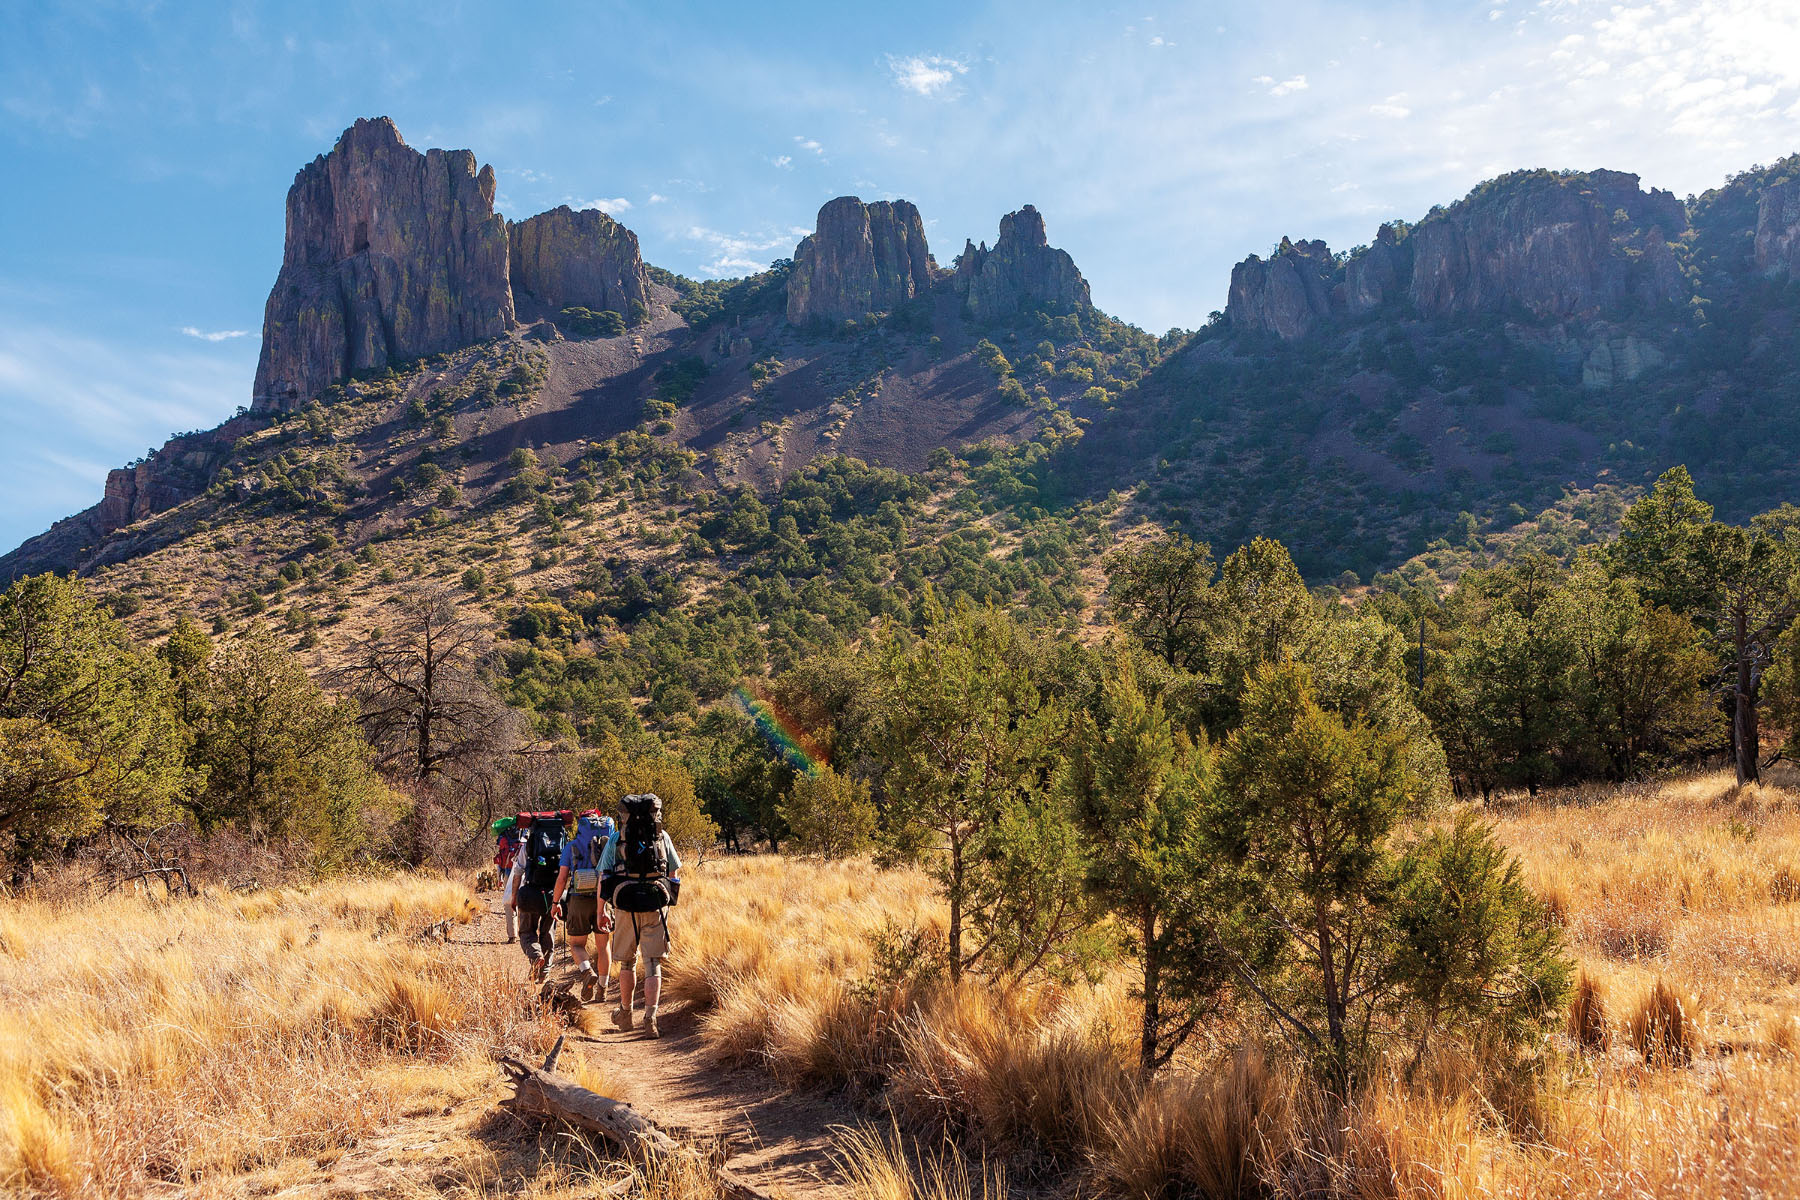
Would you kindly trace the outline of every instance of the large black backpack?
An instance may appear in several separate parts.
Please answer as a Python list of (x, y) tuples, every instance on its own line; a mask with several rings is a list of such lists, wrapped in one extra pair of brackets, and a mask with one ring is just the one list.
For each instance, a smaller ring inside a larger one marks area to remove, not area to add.
[(614, 861), (611, 901), (615, 908), (625, 912), (656, 912), (674, 903), (676, 894), (668, 877), (668, 862), (663, 843), (662, 803), (654, 793), (627, 795), (622, 804), (625, 819), (618, 834), (618, 845)]
[(534, 820), (522, 851), (526, 856), (521, 886), (547, 891), (554, 888), (560, 867), (562, 850), (566, 835), (564, 824), (559, 814), (547, 814)]

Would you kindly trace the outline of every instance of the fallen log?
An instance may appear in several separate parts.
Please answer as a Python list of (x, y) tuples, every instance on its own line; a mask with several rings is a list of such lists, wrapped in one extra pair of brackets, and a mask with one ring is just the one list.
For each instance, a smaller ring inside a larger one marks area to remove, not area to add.
[(508, 1104), (515, 1109), (559, 1120), (573, 1127), (600, 1134), (631, 1155), (650, 1153), (669, 1155), (684, 1153), (684, 1148), (627, 1104), (607, 1098), (580, 1086), (567, 1077), (506, 1057), (499, 1064), (513, 1084), (516, 1092)]
[[(561, 1037), (541, 1067), (533, 1067), (510, 1055), (500, 1059), (500, 1066), (516, 1089), (506, 1105), (517, 1111), (557, 1120), (575, 1128), (599, 1134), (635, 1158), (686, 1155), (704, 1159), (697, 1151), (674, 1140), (629, 1104), (600, 1095), (553, 1071), (563, 1045)], [(775, 1200), (714, 1161), (710, 1168), (720, 1181), (726, 1200)]]

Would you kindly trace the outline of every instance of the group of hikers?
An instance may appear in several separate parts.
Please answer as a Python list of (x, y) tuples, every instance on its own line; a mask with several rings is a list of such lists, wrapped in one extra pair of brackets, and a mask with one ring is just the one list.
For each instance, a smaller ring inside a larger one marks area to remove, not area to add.
[(679, 900), (681, 860), (662, 824), (662, 801), (647, 792), (623, 797), (618, 821), (596, 810), (525, 812), (493, 822), (509, 939), (516, 938), (530, 964), (533, 980), (544, 980), (551, 964), (555, 921), (563, 920), (570, 956), (583, 1002), (605, 1001), (612, 964), (618, 964), (617, 1003), (611, 1019), (623, 1031), (635, 1029), (633, 1005), (641, 962), (646, 1035), (657, 1039), (662, 965), (670, 944), (667, 910)]

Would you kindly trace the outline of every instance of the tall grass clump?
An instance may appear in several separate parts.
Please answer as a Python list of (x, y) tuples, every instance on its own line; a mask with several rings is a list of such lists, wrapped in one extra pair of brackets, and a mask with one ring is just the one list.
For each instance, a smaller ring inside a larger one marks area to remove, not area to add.
[(1629, 1041), (1646, 1062), (1654, 1066), (1685, 1066), (1695, 1054), (1697, 1038), (1696, 1029), (1680, 999), (1660, 977), (1641, 999), (1627, 1020), (1626, 1029)]

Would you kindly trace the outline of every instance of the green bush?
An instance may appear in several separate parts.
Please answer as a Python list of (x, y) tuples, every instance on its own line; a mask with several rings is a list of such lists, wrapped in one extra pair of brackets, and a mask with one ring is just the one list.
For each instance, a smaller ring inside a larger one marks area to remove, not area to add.
[(559, 324), (561, 328), (579, 338), (612, 337), (621, 335), (626, 329), (626, 319), (618, 312), (611, 310), (594, 311), (582, 306), (572, 306), (561, 309)]

